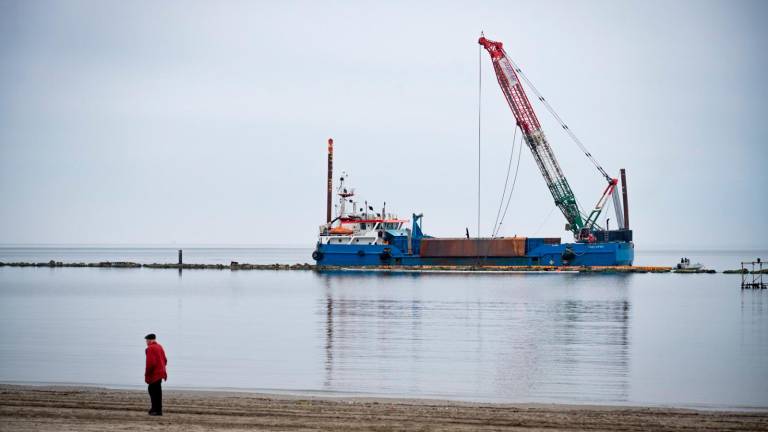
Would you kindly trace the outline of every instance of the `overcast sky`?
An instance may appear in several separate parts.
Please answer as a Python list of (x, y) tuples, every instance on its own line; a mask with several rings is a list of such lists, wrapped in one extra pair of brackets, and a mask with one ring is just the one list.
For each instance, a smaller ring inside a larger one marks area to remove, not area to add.
[[(480, 29), (491, 39), (503, 41), (508, 52), (611, 175), (627, 168), (631, 223), (637, 247), (765, 248), (768, 244), (768, 120), (768, 25), (768, 1), (681, 1), (382, 2), (2, 1), (0, 12), (0, 244), (276, 244), (312, 246), (325, 215), (326, 139), (336, 140), (335, 168), (348, 171), (360, 197), (409, 219), (412, 212), (424, 212), (424, 231), (437, 236), (462, 236), (466, 226), (476, 232), (477, 168), (478, 39)], [(493, 75), (488, 54), (482, 52), (482, 235), (491, 232), (504, 182), (515, 122)], [(526, 147), (513, 197), (501, 234), (571, 238)], [(604, 188), (604, 180), (540, 105), (535, 105), (550, 142), (582, 206), (592, 206)]]

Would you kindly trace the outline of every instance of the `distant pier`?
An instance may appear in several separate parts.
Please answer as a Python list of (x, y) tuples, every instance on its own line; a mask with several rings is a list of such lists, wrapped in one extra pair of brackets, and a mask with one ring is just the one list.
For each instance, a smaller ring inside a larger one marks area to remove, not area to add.
[(768, 268), (763, 268), (764, 261), (758, 257), (755, 261), (741, 263), (741, 270), (742, 280), (741, 285), (742, 289), (764, 289), (768, 288), (767, 284), (763, 280), (763, 274), (768, 273)]

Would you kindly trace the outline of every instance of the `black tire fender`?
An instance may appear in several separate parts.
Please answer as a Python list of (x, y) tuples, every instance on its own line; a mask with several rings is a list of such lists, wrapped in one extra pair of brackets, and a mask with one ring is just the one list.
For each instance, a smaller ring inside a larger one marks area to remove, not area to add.
[(568, 248), (566, 248), (562, 254), (561, 257), (563, 261), (569, 261), (573, 260), (576, 256), (572, 249)]

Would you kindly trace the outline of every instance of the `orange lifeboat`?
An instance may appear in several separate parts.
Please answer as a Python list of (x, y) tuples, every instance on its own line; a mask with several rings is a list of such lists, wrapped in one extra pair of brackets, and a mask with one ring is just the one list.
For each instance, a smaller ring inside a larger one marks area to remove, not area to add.
[(343, 235), (353, 234), (353, 230), (351, 229), (340, 226), (339, 226), (332, 228), (329, 230), (330, 234)]

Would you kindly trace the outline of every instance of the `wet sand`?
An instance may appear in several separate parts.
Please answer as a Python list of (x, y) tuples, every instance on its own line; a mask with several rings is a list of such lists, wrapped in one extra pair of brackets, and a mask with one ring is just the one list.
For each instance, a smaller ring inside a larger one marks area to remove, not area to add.
[(60, 386), (22, 386), (0, 385), (0, 431), (121, 431), (125, 430), (204, 431), (274, 430), (311, 431), (325, 430), (338, 431), (398, 431), (402, 430), (425, 431), (528, 430), (597, 430), (612, 431), (711, 430), (715, 431), (768, 430), (768, 411), (753, 412), (700, 411), (683, 409), (531, 404), (483, 404), (426, 400), (321, 397), (194, 391), (164, 391), (164, 417), (151, 417), (147, 415), (148, 396), (142, 391)]

